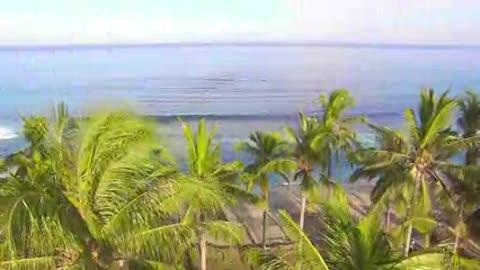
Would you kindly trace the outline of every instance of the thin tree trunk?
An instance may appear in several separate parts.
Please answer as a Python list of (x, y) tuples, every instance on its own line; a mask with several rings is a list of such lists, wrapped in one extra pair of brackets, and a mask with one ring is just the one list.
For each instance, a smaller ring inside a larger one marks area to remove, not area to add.
[(385, 226), (385, 232), (388, 233), (390, 232), (391, 222), (391, 218), (392, 210), (390, 206), (390, 203), (387, 207), (386, 217)]
[(406, 237), (404, 251), (404, 256), (407, 257), (409, 253), (411, 239), (412, 231), (413, 228), (411, 224), (407, 226), (407, 232)]
[(460, 228), (463, 222), (463, 216), (464, 202), (463, 200), (460, 206), (459, 221), (457, 224), (455, 231), (455, 236), (454, 249), (453, 247), (454, 253), (456, 253), (459, 247), (461, 235)]
[(196, 268), (192, 262), (191, 255), (190, 256), (190, 252), (188, 249), (185, 253), (185, 264), (187, 268), (187, 269), (192, 270)]
[(267, 211), (263, 211), (263, 224), (262, 239), (262, 243), (263, 249), (264, 249), (268, 248), (266, 246), (267, 239), (266, 241), (267, 225)]
[(306, 202), (306, 197), (302, 195), (301, 204), (301, 208), (299, 224), (300, 227), (303, 231), (304, 226), (305, 214), (306, 206), (307, 200)]
[(475, 165), (477, 162), (476, 154), (476, 150), (467, 150), (465, 154), (465, 164), (468, 165)]
[(203, 270), (207, 270), (207, 245), (206, 238), (203, 232), (202, 231), (200, 238), (200, 252), (201, 262), (200, 269)]
[(121, 260), (118, 262), (118, 266), (120, 270), (129, 270), (129, 267), (125, 260)]
[(329, 181), (332, 176), (332, 156), (330, 152), (328, 156), (327, 167), (327, 177)]
[[(415, 182), (416, 180), (415, 187), (415, 188), (412, 200), (409, 205), (406, 217), (407, 222), (408, 221), (410, 220), (412, 216), (413, 206), (416, 200), (417, 195), (420, 187), (420, 180), (421, 180), (418, 173), (416, 173)], [(409, 253), (410, 245), (412, 234), (413, 226), (411, 222), (410, 223), (407, 228), (407, 232), (405, 242), (404, 252), (404, 256), (407, 257)]]

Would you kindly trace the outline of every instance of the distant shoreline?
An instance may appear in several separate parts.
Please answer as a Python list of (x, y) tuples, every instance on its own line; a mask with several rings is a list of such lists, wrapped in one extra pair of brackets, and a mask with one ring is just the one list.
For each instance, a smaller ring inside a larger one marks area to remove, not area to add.
[(56, 44), (20, 45), (0, 45), (0, 51), (35, 50), (43, 51), (44, 50), (74, 50), (78, 49), (82, 50), (95, 49), (117, 49), (140, 48), (173, 47), (314, 47), (337, 48), (368, 49), (411, 49), (434, 50), (480, 50), (480, 44), (466, 45), (468, 44), (420, 44), (398, 43), (366, 43), (344, 42), (166, 42), (162, 43), (136, 43), (114, 44)]

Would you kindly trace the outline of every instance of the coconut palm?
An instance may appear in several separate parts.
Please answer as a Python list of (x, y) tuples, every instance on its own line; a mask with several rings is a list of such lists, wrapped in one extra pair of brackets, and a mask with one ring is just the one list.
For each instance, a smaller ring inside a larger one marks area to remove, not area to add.
[(370, 150), (375, 150), (377, 149), (382, 151), (403, 153), (409, 151), (406, 148), (405, 140), (400, 132), (389, 128), (375, 125), (370, 123), (368, 125), (375, 134), (376, 138), (376, 145), (369, 148), (357, 151), (356, 163), (357, 167), (350, 177), (350, 181), (354, 182), (358, 180), (366, 179), (369, 181), (375, 180), (375, 184), (370, 195), (371, 199), (374, 204), (382, 204), (386, 209), (385, 231), (389, 234), (391, 226), (392, 207), (396, 206), (397, 210), (397, 215), (403, 216), (405, 207), (408, 202), (408, 196), (402, 192), (402, 188), (409, 176), (408, 175), (401, 163), (391, 162), (379, 159), (377, 155), (369, 155)]
[(247, 166), (244, 171), (244, 175), (248, 182), (247, 190), (251, 192), (256, 185), (262, 191), (262, 198), (266, 205), (266, 208), (263, 212), (262, 246), (266, 249), (266, 238), (267, 216), (269, 208), (268, 204), (270, 189), (270, 185), (269, 181), (272, 174), (276, 174), (280, 177), (288, 181), (287, 173), (292, 170), (295, 166), (294, 162), (286, 158), (287, 145), (279, 134), (273, 133), (265, 133), (257, 131), (249, 135), (249, 141), (238, 144), (235, 150), (244, 152), (251, 156), (254, 159), (252, 163)]
[[(398, 133), (392, 133), (397, 143), (403, 146), (396, 149), (370, 149), (368, 155), (372, 160), (368, 169), (378, 171), (385, 170), (394, 166), (400, 166), (403, 174), (407, 176), (403, 178), (405, 181), (402, 189), (408, 196), (409, 205), (406, 212), (406, 221), (417, 215), (428, 215), (431, 208), (431, 202), (429, 190), (430, 186), (442, 193), (449, 195), (449, 178), (445, 177), (448, 173), (452, 173), (453, 169), (458, 169), (458, 166), (449, 162), (449, 158), (479, 138), (463, 139), (455, 135), (450, 129), (457, 104), (456, 100), (448, 97), (448, 92), (444, 92), (437, 98), (433, 90), (422, 90), (418, 115), (411, 109), (407, 109), (405, 113), (405, 121), (408, 128), (408, 134), (404, 136)], [(409, 252), (412, 229), (411, 223), (406, 231), (404, 250), (404, 255), (407, 256)]]
[(223, 241), (233, 242), (238, 244), (242, 239), (243, 232), (238, 224), (218, 220), (218, 218), (223, 212), (223, 207), (234, 202), (238, 196), (250, 196), (250, 194), (239, 187), (236, 182), (238, 175), (242, 168), (242, 164), (238, 161), (224, 164), (222, 160), (220, 144), (213, 142), (217, 127), (213, 126), (212, 130), (208, 131), (204, 119), (200, 119), (197, 130), (193, 131), (192, 127), (185, 123), (181, 123), (186, 141), (187, 151), (188, 177), (193, 182), (203, 183), (204, 187), (193, 189), (180, 201), (187, 201), (186, 205), (187, 209), (182, 223), (194, 225), (200, 242), (200, 269), (207, 270), (206, 258), (207, 260), (207, 238), (219, 238)]
[[(157, 146), (154, 126), (124, 110), (116, 110), (94, 114), (87, 119), (78, 122), (69, 116), (64, 106), (59, 106), (52, 119), (46, 121), (45, 134), (32, 142), (31, 152), (18, 162), (18, 167), (22, 169), (10, 175), (8, 180), (0, 183), (0, 197), (2, 201), (0, 225), (5, 239), (0, 248), (0, 268), (11, 269), (109, 269), (113, 267), (124, 269), (157, 269), (178, 263), (178, 252), (187, 248), (193, 244), (194, 236), (193, 230), (186, 224), (172, 222), (172, 216), (181, 210), (173, 200), (183, 189), (183, 180), (172, 181), (173, 172), (168, 163), (162, 161), (162, 149)], [(26, 128), (30, 135), (39, 131), (30, 129), (27, 122)]]
[(382, 219), (377, 211), (373, 210), (359, 220), (351, 214), (346, 195), (339, 186), (336, 186), (332, 196), (321, 203), (321, 221), (324, 225), (319, 241), (313, 242), (291, 218), (285, 211), (280, 212), (280, 218), (283, 226), (291, 239), (295, 242), (293, 251), (277, 254), (260, 250), (252, 250), (247, 253), (247, 257), (252, 265), (256, 266), (260, 269), (300, 269), (304, 270), (315, 269), (373, 269), (441, 269), (443, 254), (434, 252), (416, 254), (404, 259), (390, 243), (388, 236), (382, 231)]
[[(464, 139), (475, 136), (480, 129), (480, 97), (475, 92), (471, 91), (467, 91), (465, 96), (459, 101), (460, 115), (458, 122), (459, 125), (462, 130)], [(465, 157), (465, 164), (470, 165), (476, 165), (479, 157), (479, 152), (478, 145), (466, 150)]]
[(314, 194), (317, 189), (318, 182), (313, 175), (314, 166), (320, 162), (322, 157), (315, 146), (314, 142), (318, 141), (317, 137), (320, 136), (321, 128), (316, 118), (307, 116), (302, 113), (299, 113), (299, 118), (300, 124), (297, 130), (290, 127), (286, 128), (286, 132), (289, 138), (293, 143), (293, 148), (292, 155), (297, 165), (296, 172), (294, 176), (294, 180), (300, 179), (301, 192), (302, 192), (300, 217), (299, 224), (303, 230), (304, 225), (305, 213), (307, 201), (307, 196)]
[(334, 159), (338, 162), (340, 153), (348, 157), (349, 157), (356, 148), (357, 144), (356, 132), (353, 129), (355, 124), (362, 122), (365, 118), (362, 116), (346, 116), (345, 114), (347, 110), (353, 108), (356, 102), (346, 89), (336, 89), (328, 97), (322, 94), (319, 99), (322, 107), (323, 115), (319, 118), (319, 122), (322, 127), (322, 136), (318, 136), (316, 142), (320, 145), (316, 147), (322, 150), (324, 157), (322, 161), (322, 168), (326, 173), (327, 179), (330, 179), (334, 173), (333, 163)]

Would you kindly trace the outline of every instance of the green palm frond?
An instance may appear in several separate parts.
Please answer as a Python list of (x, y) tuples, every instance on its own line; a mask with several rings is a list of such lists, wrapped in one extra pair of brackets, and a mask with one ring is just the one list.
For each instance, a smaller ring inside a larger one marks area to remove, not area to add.
[(223, 221), (206, 221), (203, 227), (208, 237), (218, 241), (220, 241), (232, 244), (241, 244), (245, 237), (245, 232), (243, 226), (240, 224), (236, 224), (231, 222)]
[(480, 260), (478, 260), (478, 258), (473, 259), (460, 256), (457, 254), (453, 254), (452, 259), (451, 257), (452, 263), (452, 268), (450, 269), (461, 270), (473, 270), (480, 269)]
[(322, 202), (322, 215), (325, 226), (322, 237), (322, 242), (326, 245), (325, 250), (325, 257), (329, 265), (335, 268), (344, 269), (387, 269), (396, 263), (399, 258), (393, 250), (387, 237), (383, 231), (382, 217), (383, 213), (373, 208), (368, 214), (357, 221), (350, 212), (350, 207), (345, 193), (338, 185), (333, 194), (328, 201)]
[(458, 103), (460, 111), (460, 116), (458, 120), (458, 124), (462, 129), (465, 137), (473, 135), (480, 129), (480, 98), (477, 93), (472, 90), (466, 91), (466, 92), (464, 97), (460, 99)]
[(451, 100), (451, 102), (445, 105), (445, 107), (439, 109), (435, 118), (433, 118), (431, 123), (429, 123), (428, 131), (423, 138), (421, 145), (422, 148), (432, 143), (434, 137), (446, 129), (450, 127), (454, 113), (455, 113), (456, 104), (454, 100)]
[(437, 226), (438, 222), (431, 218), (423, 217), (414, 217), (416, 218), (409, 219), (402, 223), (402, 226), (406, 228), (407, 226), (411, 225), (417, 230), (421, 233), (425, 234), (431, 232), (434, 227)]
[(264, 174), (280, 172), (289, 172), (293, 171), (296, 167), (296, 162), (292, 161), (293, 160), (282, 158), (284, 159), (278, 159), (272, 160), (263, 165), (258, 172), (258, 174)]
[[(83, 269), (104, 268), (115, 260), (113, 255), (123, 257), (125, 261), (134, 261), (140, 256), (146, 256), (154, 261), (170, 263), (178, 258), (178, 251), (191, 248), (196, 238), (194, 230), (187, 224), (176, 225), (173, 221), (185, 210), (184, 205), (192, 200), (188, 193), (195, 195), (192, 190), (199, 188), (196, 182), (186, 181), (171, 163), (163, 159), (165, 155), (164, 149), (156, 144), (156, 129), (152, 123), (125, 110), (111, 110), (94, 113), (87, 118), (78, 121), (68, 116), (65, 105), (58, 105), (52, 117), (26, 123), (33, 147), (32, 151), (20, 154), (13, 164), (20, 169), (0, 185), (0, 198), (6, 207), (1, 209), (1, 226), (7, 237), (4, 261), (53, 256), (63, 257), (63, 252), (68, 251), (68, 257), (77, 256), (78, 260), (68, 262), (68, 269)], [(200, 197), (198, 207), (214, 204), (219, 192), (212, 192)], [(203, 186), (207, 191), (218, 187)], [(55, 262), (62, 266), (67, 266), (64, 262)], [(39, 125), (46, 128), (35, 129)]]
[(10, 260), (4, 260), (0, 262), (0, 269), (17, 270), (39, 270), (52, 269), (56, 269), (57, 263), (62, 260), (62, 258), (53, 256), (46, 257), (39, 257), (25, 258), (21, 258)]
[(277, 254), (269, 250), (259, 249), (248, 249), (245, 253), (246, 260), (248, 264), (254, 267), (254, 269), (263, 270), (296, 270), (295, 266), (291, 264), (288, 259), (289, 253), (283, 254)]
[(319, 251), (314, 245), (303, 231), (291, 218), (286, 211), (280, 211), (279, 216), (284, 229), (292, 240), (297, 242), (296, 245), (296, 265), (298, 268), (300, 264), (302, 269), (323, 269), (328, 270), (329, 268), (326, 263)]
[[(460, 115), (457, 122), (462, 130), (464, 139), (465, 138), (475, 137), (478, 133), (480, 129), (480, 97), (473, 90), (469, 90), (462, 99), (459, 100)], [(480, 156), (479, 144), (478, 140), (466, 150), (465, 155), (465, 163), (470, 165), (477, 164), (478, 160)]]
[(137, 232), (129, 237), (128, 241), (116, 243), (119, 251), (128, 256), (133, 258), (140, 254), (145, 258), (167, 262), (176, 260), (178, 256), (194, 245), (197, 238), (193, 225), (182, 223), (174, 223), (168, 225), (146, 228)]
[(420, 130), (418, 126), (417, 125), (416, 115), (414, 111), (411, 109), (406, 109), (404, 114), (405, 116), (405, 122), (407, 126), (409, 131), (409, 135), (412, 140), (416, 142), (419, 142), (421, 137), (421, 134), (419, 134)]
[(339, 119), (342, 115), (346, 109), (353, 107), (355, 104), (355, 100), (350, 95), (349, 91), (345, 89), (338, 89), (333, 91), (332, 91), (328, 97), (324, 95), (320, 95), (320, 102), (324, 110), (323, 122), (327, 122), (331, 120)]
[(413, 254), (409, 257), (403, 260), (398, 264), (396, 265), (395, 269), (404, 270), (411, 270), (415, 269), (422, 270), (437, 270), (444, 269), (444, 258), (445, 258), (444, 254), (437, 252), (430, 252), (432, 253), (427, 253)]

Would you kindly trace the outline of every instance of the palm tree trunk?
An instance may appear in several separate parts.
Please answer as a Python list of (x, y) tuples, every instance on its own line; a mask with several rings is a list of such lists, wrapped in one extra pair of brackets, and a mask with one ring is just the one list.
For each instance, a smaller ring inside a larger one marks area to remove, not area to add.
[(205, 234), (202, 232), (200, 236), (200, 252), (201, 262), (200, 269), (203, 270), (207, 270), (207, 246)]
[(390, 232), (391, 222), (391, 218), (392, 210), (390, 206), (390, 204), (388, 204), (387, 207), (386, 217), (385, 226), (385, 232), (388, 233)]
[(460, 228), (460, 227), (463, 222), (463, 216), (464, 202), (463, 200), (460, 206), (459, 221), (456, 227), (455, 232), (455, 240), (453, 249), (454, 253), (456, 253), (458, 249), (460, 242), (461, 235)]
[(477, 163), (476, 154), (476, 150), (472, 150), (470, 149), (466, 151), (465, 156), (465, 164), (468, 165), (475, 165)]
[(129, 267), (125, 260), (120, 260), (118, 263), (118, 268), (121, 270), (129, 270)]
[(264, 249), (268, 248), (266, 246), (267, 239), (266, 241), (267, 225), (267, 211), (263, 211), (263, 224), (262, 239), (262, 243), (263, 249)]
[(404, 256), (407, 257), (409, 253), (411, 238), (412, 234), (412, 230), (413, 228), (411, 224), (407, 226), (407, 232), (406, 237), (404, 251)]
[(304, 225), (305, 215), (306, 205), (307, 201), (305, 196), (302, 195), (301, 202), (301, 208), (299, 224), (300, 227), (303, 231)]
[(327, 167), (327, 177), (329, 181), (332, 175), (333, 168), (331, 167), (333, 166), (332, 163), (332, 157), (331, 153), (328, 154)]
[[(418, 173), (416, 173), (415, 182), (416, 180), (414, 193), (407, 212), (406, 219), (408, 221), (410, 220), (413, 214), (412, 212), (413, 210), (413, 206), (416, 200), (417, 195), (420, 187), (420, 177)], [(407, 232), (405, 240), (404, 255), (406, 257), (408, 256), (409, 252), (412, 234), (413, 227), (411, 221), (407, 228)]]
[(192, 264), (192, 259), (190, 253), (190, 252), (188, 249), (185, 253), (185, 264), (187, 267), (187, 269), (195, 269), (193, 262)]

